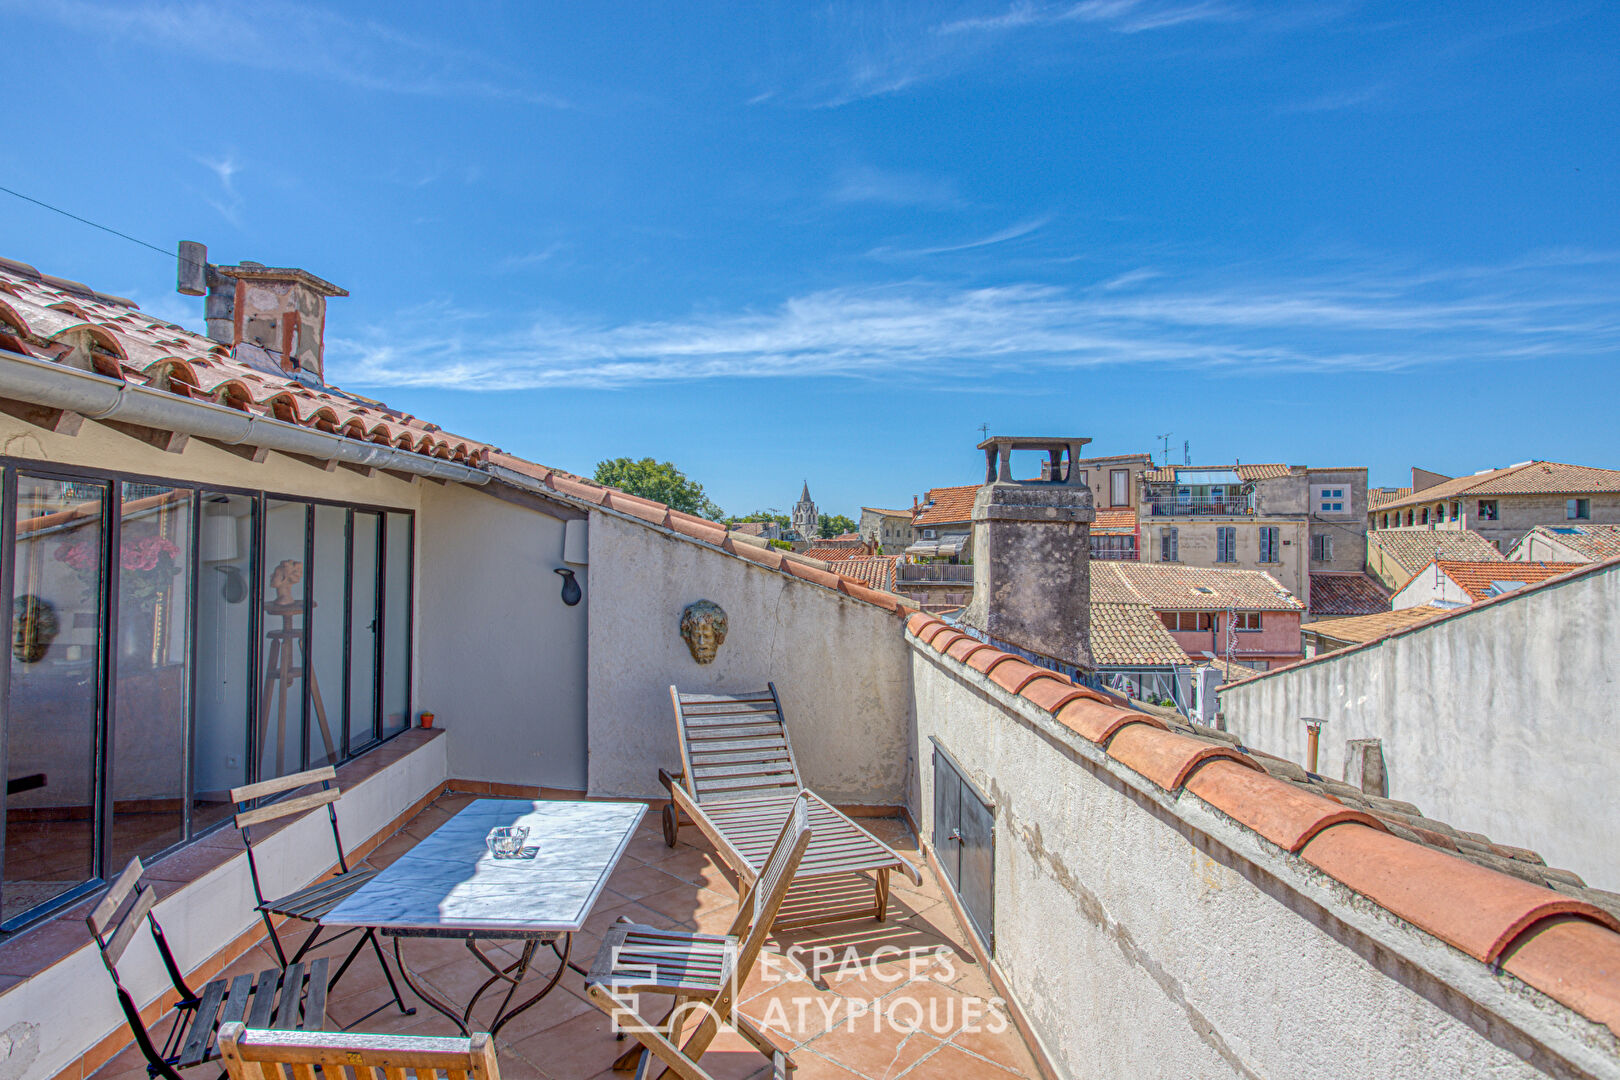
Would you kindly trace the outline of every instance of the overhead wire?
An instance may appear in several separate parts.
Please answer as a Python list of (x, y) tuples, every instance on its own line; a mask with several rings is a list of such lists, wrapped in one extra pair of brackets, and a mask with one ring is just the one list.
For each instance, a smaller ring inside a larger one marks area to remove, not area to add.
[(0, 184), (0, 191), (97, 229), (111, 234), (170, 258), (178, 258), (193, 265), (206, 265), (178, 256), (177, 252), (168, 250), (108, 226), (89, 219)]

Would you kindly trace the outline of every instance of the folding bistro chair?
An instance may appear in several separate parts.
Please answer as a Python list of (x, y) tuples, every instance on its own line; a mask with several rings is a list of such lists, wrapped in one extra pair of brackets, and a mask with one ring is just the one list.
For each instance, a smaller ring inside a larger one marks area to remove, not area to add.
[[(683, 771), (674, 775), (661, 769), (658, 775), (672, 798), (663, 815), (665, 843), (675, 847), (682, 812), (699, 827), (731, 870), (749, 885), (759, 876), (774, 837), (798, 795), (808, 796), (810, 820), (816, 836), (797, 873), (801, 881), (871, 873), (876, 880), (872, 913), (879, 922), (886, 917), (891, 870), (899, 870), (920, 885), (918, 868), (802, 784), (774, 682), (762, 690), (727, 694), (685, 694), (670, 686), (682, 757)], [(847, 907), (823, 915), (790, 919), (781, 929), (849, 919), (852, 913)]]
[[(283, 965), (300, 960), (321, 938), (323, 917), (380, 871), (365, 865), (350, 866), (344, 851), (334, 805), (342, 793), (335, 783), (335, 769), (330, 765), (287, 776), (234, 788), (229, 793), (238, 810), (234, 819), (244, 838), (257, 905), (277, 957)], [(339, 872), (281, 897), (266, 899), (262, 887), (251, 832), (251, 828), (323, 805), (327, 807)], [(406, 1006), (382, 952), (375, 929), (352, 927), (324, 939), (327, 944), (354, 932), (360, 935), (327, 987), (334, 988), (365, 945), (370, 944), (386, 978), (394, 1003), (404, 1015), (414, 1015), (415, 1008)], [(313, 929), (289, 962), (280, 940), (275, 916), (315, 924)], [(254, 808), (247, 808), (254, 800), (285, 793), (318, 782), (322, 790)], [(355, 1026), (386, 1008), (387, 1001), (349, 1026)]]
[[(133, 858), (86, 920), (113, 981), (122, 1011), (145, 1059), (149, 1077), (182, 1080), (179, 1070), (218, 1058), (214, 1032), (219, 1024), (247, 1019), (257, 1026), (290, 1029), (319, 1029), (325, 1022), (327, 958), (318, 958), (307, 966), (297, 962), (283, 969), (212, 980), (198, 994), (191, 990), (182, 975), (153, 911), (157, 894), (141, 880), (142, 866), (138, 858)], [(145, 921), (178, 999), (172, 1008), (173, 1022), (161, 1045), (154, 1041), (137, 1005), (119, 977), (117, 965)]]
[[(795, 798), (761, 874), (740, 901), (736, 918), (725, 936), (662, 930), (621, 920), (609, 928), (585, 984), (588, 996), (642, 1045), (622, 1056), (614, 1068), (627, 1068), (639, 1056), (638, 1080), (648, 1078), (655, 1058), (668, 1067), (658, 1075), (674, 1074), (684, 1080), (714, 1080), (697, 1062), (717, 1034), (721, 1022), (728, 1024), (771, 1061), (774, 1076), (782, 1079), (793, 1064), (748, 1017), (735, 1011), (737, 989), (748, 977), (812, 838), (809, 810), (811, 797), (803, 792)], [(637, 1010), (641, 993), (673, 996), (670, 1013), (657, 1025), (643, 1018)], [(675, 1042), (694, 1006), (702, 1009), (702, 1020), (679, 1047)]]
[(500, 1080), (494, 1042), (488, 1034), (475, 1033), (469, 1037), (433, 1037), (404, 1035), (307, 1033), (247, 1029), (238, 1022), (220, 1027), (219, 1044), (230, 1080), (281, 1080), (284, 1075), (311, 1080), (317, 1067), (326, 1080), (342, 1080), (352, 1071), (357, 1080), (380, 1077), (404, 1080), (407, 1069), (423, 1080)]

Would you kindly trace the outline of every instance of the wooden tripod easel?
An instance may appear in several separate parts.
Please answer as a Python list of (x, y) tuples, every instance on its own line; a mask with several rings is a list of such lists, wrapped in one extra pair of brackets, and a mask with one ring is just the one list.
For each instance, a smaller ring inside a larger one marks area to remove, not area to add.
[[(280, 616), (281, 629), (268, 631), (269, 652), (267, 658), (260, 719), (261, 744), (259, 751), (260, 775), (279, 775), (282, 769), (287, 731), (288, 695), (300, 677), (307, 678), (310, 691), (310, 700), (318, 722), (326, 752), (326, 761), (335, 763), (338, 757), (314, 670), (301, 655), (295, 663), (294, 650), (302, 652), (302, 631), (293, 622), (304, 610), (303, 604), (278, 600), (265, 602), (265, 614)], [(274, 774), (267, 773), (264, 767), (273, 692), (276, 716), (277, 746)]]

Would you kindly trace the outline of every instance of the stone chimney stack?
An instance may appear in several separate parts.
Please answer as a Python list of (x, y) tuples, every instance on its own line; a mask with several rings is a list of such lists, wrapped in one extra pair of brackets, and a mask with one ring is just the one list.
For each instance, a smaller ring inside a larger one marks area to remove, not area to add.
[(285, 374), (324, 382), (324, 323), (327, 298), (347, 296), (346, 290), (297, 268), (271, 268), (249, 260), (235, 266), (218, 266), (208, 263), (206, 246), (185, 240), (180, 244), (178, 291), (191, 296), (207, 292), (205, 314), (208, 337), (232, 346), (238, 360)]
[[(986, 453), (987, 479), (976, 495), (972, 512), (974, 591), (963, 621), (987, 634), (1040, 655), (1085, 669), (1094, 667), (1089, 646), (1089, 530), (1095, 514), (1090, 489), (1080, 482), (1079, 470), (1070, 468), (1089, 439), (1077, 437), (1025, 437), (995, 436), (978, 445)], [(1035, 450), (1048, 455), (1040, 474), (1051, 479), (1015, 480), (1011, 459), (1013, 450)]]

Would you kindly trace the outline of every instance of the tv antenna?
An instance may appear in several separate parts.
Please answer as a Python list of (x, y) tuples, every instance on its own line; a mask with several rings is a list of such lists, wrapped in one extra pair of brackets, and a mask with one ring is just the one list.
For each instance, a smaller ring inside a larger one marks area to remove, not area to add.
[(987, 423), (981, 424), (979, 429), (981, 432), (981, 441), (988, 439), (988, 432), (989, 428)]
[(1168, 454), (1168, 441), (1172, 433), (1166, 433), (1155, 436), (1160, 439), (1163, 445), (1162, 456), (1163, 454), (1163, 464), (1168, 465), (1169, 461)]

